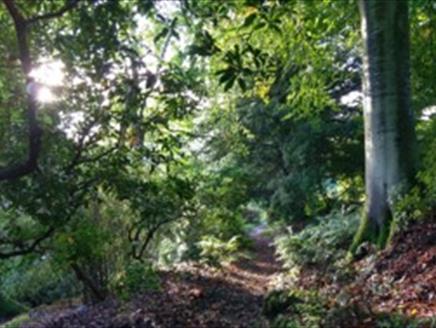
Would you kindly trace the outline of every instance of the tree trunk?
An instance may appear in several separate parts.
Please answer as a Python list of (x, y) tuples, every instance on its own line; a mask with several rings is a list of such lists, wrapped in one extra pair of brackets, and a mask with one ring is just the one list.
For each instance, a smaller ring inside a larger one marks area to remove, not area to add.
[(364, 51), (363, 59), (364, 65), (363, 72), (365, 139), (365, 166), (366, 206), (361, 228), (356, 236), (354, 247), (364, 240), (370, 240), (377, 243), (380, 247), (384, 246), (389, 234), (393, 213), (395, 199), (409, 188), (413, 180), (415, 172), (415, 160), (414, 153), (415, 143), (414, 120), (411, 108), (409, 47), (408, 1), (359, 0)]
[(103, 286), (93, 279), (81, 266), (76, 263), (72, 263), (71, 266), (78, 280), (83, 284), (84, 290), (84, 299), (86, 303), (94, 304), (105, 300), (108, 295), (108, 293), (105, 286)]

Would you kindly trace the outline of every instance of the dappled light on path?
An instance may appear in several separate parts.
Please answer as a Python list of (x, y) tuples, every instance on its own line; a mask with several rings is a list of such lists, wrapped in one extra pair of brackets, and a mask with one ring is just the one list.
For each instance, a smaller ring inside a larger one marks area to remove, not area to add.
[[(202, 267), (185, 266), (177, 273), (168, 273), (166, 278), (164, 299), (160, 300), (160, 304), (155, 303), (149, 307), (148, 314), (163, 327), (268, 327), (266, 320), (261, 314), (262, 310), (263, 298), (269, 288), (269, 284), (275, 274), (279, 272), (280, 268), (279, 264), (275, 261), (273, 249), (265, 239), (257, 237), (254, 243), (252, 252), (249, 257), (243, 258), (218, 270)], [(152, 303), (152, 298), (145, 296), (139, 303)]]
[(90, 327), (125, 328), (129, 327), (168, 328), (186, 327), (191, 328), (209, 327), (232, 328), (255, 327), (259, 328), (268, 327), (267, 319), (262, 315), (263, 299), (275, 274), (280, 272), (280, 266), (274, 257), (274, 250), (269, 241), (260, 236), (253, 237), (253, 245), (250, 254), (231, 264), (225, 265), (221, 268), (215, 269), (196, 264), (182, 264), (178, 269), (161, 273), (162, 287), (160, 291), (142, 293), (126, 304), (115, 300), (109, 300), (96, 306), (87, 306), (83, 305), (40, 313), (35, 312), (30, 323), (23, 326), (29, 328), (68, 327)]

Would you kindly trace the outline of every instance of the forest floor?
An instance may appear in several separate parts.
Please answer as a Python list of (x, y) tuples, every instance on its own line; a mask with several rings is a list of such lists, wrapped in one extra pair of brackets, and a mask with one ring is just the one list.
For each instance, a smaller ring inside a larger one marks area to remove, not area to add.
[(367, 257), (354, 265), (360, 274), (348, 288), (350, 294), (357, 295), (370, 301), (373, 311), (386, 313), (399, 312), (407, 317), (426, 318), (433, 318), (436, 327), (436, 222), (432, 221), (413, 225), (395, 237), (390, 246), (372, 257)]
[(184, 265), (171, 272), (162, 272), (161, 277), (162, 287), (160, 291), (146, 293), (139, 295), (127, 303), (122, 303), (112, 300), (93, 306), (77, 305), (73, 307), (50, 307), (34, 310), (30, 315), (30, 321), (20, 326), (29, 328), (96, 327), (126, 328), (131, 327), (163, 327), (174, 328), (181, 327), (192, 328), (203, 327), (220, 328), (230, 327), (234, 328), (241, 327), (260, 328), (269, 326), (262, 314), (263, 299), (275, 274), (280, 272), (280, 266), (274, 257), (274, 249), (269, 245), (270, 241), (258, 235), (254, 239), (253, 247), (249, 257), (245, 257), (219, 269), (213, 269), (198, 265)]
[(338, 278), (337, 273), (329, 273), (318, 268), (304, 269), (295, 285), (302, 290), (316, 290), (326, 301), (326, 314), (330, 314), (332, 320), (322, 327), (348, 328), (393, 327), (432, 328), (436, 327), (436, 224), (434, 220), (429, 222), (423, 222), (412, 225), (396, 236), (388, 247), (382, 251), (377, 252), (373, 249), (360, 260), (352, 262), (348, 269), (348, 273), (343, 277)]
[[(254, 243), (249, 257), (244, 257), (219, 269), (214, 269), (198, 264), (183, 264), (170, 271), (160, 272), (161, 290), (139, 294), (128, 302), (122, 302), (114, 299), (92, 306), (80, 304), (66, 306), (56, 305), (35, 308), (28, 314), (29, 320), (13, 327), (39, 328), (94, 327), (121, 328), (145, 327), (150, 328), (175, 328), (179, 327), (194, 328), (208, 327), (212, 328), (241, 327), (259, 328), (270, 327), (262, 312), (265, 297), (276, 285), (282, 273), (281, 265), (275, 260), (274, 251), (269, 240), (258, 234), (253, 237)], [(382, 252), (370, 252), (362, 259), (353, 263), (347, 279), (339, 279), (321, 268), (303, 269), (295, 286), (302, 290), (316, 290), (325, 302), (325, 316), (331, 316), (331, 322), (324, 323), (322, 327), (360, 327), (436, 327), (436, 223), (416, 224), (397, 236), (391, 245)], [(395, 325), (382, 324), (399, 315), (404, 318)], [(431, 320), (412, 324), (415, 319)]]

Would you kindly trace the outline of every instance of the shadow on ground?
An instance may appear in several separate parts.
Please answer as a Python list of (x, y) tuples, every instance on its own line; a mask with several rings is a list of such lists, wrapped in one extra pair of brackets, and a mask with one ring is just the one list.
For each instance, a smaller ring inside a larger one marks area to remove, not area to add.
[(257, 236), (254, 240), (253, 250), (250, 258), (244, 258), (234, 263), (217, 270), (198, 266), (188, 266), (183, 270), (162, 273), (162, 291), (146, 293), (138, 296), (130, 302), (122, 304), (112, 299), (95, 306), (81, 306), (57, 311), (35, 312), (28, 324), (22, 326), (26, 328), (55, 328), (96, 327), (118, 328), (141, 327), (150, 328), (154, 327), (173, 328), (181, 327), (192, 328), (210, 327), (215, 328), (233, 328), (242, 327), (259, 328), (268, 327), (266, 319), (262, 315), (263, 298), (268, 289), (268, 285), (273, 275), (280, 270), (280, 265), (275, 261), (273, 250), (267, 239)]

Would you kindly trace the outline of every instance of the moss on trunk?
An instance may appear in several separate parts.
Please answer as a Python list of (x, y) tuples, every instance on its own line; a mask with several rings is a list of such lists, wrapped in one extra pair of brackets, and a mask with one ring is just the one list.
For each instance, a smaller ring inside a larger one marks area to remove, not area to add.
[(383, 249), (386, 246), (390, 239), (392, 230), (395, 226), (391, 210), (387, 210), (383, 220), (379, 222), (372, 218), (367, 215), (367, 211), (363, 212), (359, 228), (353, 240), (350, 250), (351, 253), (354, 254), (359, 246), (366, 241), (376, 245), (379, 249)]

